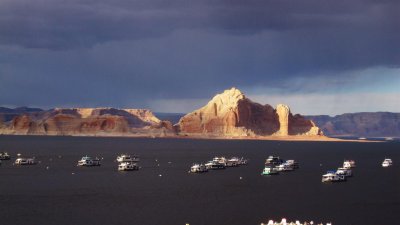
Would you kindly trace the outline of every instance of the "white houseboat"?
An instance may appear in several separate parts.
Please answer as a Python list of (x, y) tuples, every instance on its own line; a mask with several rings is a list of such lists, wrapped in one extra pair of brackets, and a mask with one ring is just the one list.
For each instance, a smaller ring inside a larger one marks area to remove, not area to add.
[(77, 165), (80, 166), (99, 166), (101, 165), (100, 161), (101, 160), (97, 158), (93, 158), (88, 156), (83, 156), (81, 160), (79, 160)]
[(222, 156), (220, 157), (214, 157), (212, 161), (216, 162), (217, 163), (224, 164), (222, 165), (227, 166), (228, 159), (226, 157)]
[(261, 174), (262, 175), (275, 175), (279, 174), (279, 171), (276, 169), (278, 168), (267, 166), (266, 165)]
[(206, 166), (202, 164), (193, 164), (190, 169), (190, 173), (201, 173), (208, 172), (208, 170)]
[(342, 175), (347, 177), (351, 177), (352, 175), (352, 170), (348, 168), (338, 168), (338, 170), (336, 172), (337, 175)]
[(339, 175), (335, 173), (337, 172), (333, 171), (328, 171), (327, 173), (322, 176), (322, 182), (339, 182), (346, 181), (346, 177), (343, 175)]
[(210, 170), (211, 168), (212, 170), (219, 169), (225, 169), (225, 165), (222, 163), (214, 161), (209, 161), (209, 162), (205, 164), (206, 168)]
[(135, 163), (127, 162), (121, 162), (118, 166), (118, 171), (128, 171), (139, 170), (139, 166)]
[(276, 165), (276, 169), (279, 171), (293, 171), (294, 169), (292, 165), (285, 163), (282, 164), (277, 166)]
[(15, 162), (15, 165), (33, 165), (37, 164), (36, 160), (33, 158), (17, 158)]
[(294, 169), (298, 169), (299, 167), (299, 163), (297, 161), (293, 160), (286, 160), (285, 164), (286, 163), (288, 165), (289, 165)]
[(117, 156), (117, 162), (121, 163), (122, 162), (138, 162), (140, 161), (139, 157), (135, 155), (134, 156), (126, 155), (128, 154), (124, 154)]
[(236, 167), (240, 165), (241, 165), (240, 159), (237, 157), (233, 157), (229, 159), (226, 161), (226, 166), (229, 167)]
[(383, 160), (385, 161), (382, 162), (382, 167), (388, 167), (392, 166), (393, 163), (391, 159), (387, 158)]
[(10, 155), (6, 152), (0, 152), (0, 160), (10, 160)]
[(274, 166), (279, 165), (285, 162), (283, 161), (285, 160), (283, 160), (276, 156), (270, 156), (266, 159), (265, 164), (265, 165), (270, 166)]
[[(325, 225), (324, 223), (315, 223), (312, 221), (302, 223), (298, 220), (294, 221), (288, 221), (288, 220), (284, 218), (279, 222), (280, 221), (269, 220), (268, 223), (261, 223), (261, 225), (311, 225), (316, 224), (321, 225)], [(331, 223), (326, 223), (326, 225), (331, 225), (333, 224)]]
[(343, 164), (343, 168), (349, 168), (347, 169), (351, 168), (355, 168), (356, 166), (355, 161), (353, 160), (345, 160)]
[(247, 165), (248, 163), (248, 159), (244, 159), (243, 157), (239, 159), (239, 164), (242, 165)]

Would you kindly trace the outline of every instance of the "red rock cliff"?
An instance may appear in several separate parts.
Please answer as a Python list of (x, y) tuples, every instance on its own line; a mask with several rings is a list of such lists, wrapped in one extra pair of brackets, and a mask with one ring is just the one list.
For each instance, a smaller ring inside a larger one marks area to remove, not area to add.
[(47, 135), (81, 135), (85, 136), (89, 135), (115, 135), (152, 136), (158, 136), (175, 135), (175, 131), (171, 124), (166, 121), (159, 120), (150, 110), (142, 109), (126, 109), (104, 108), (57, 108), (52, 110), (22, 114), (14, 117), (11, 121), (0, 124), (0, 134), (24, 134)]
[(205, 106), (188, 114), (181, 118), (177, 126), (181, 134), (188, 135), (197, 135), (226, 136), (263, 136), (278, 135), (282, 136), (293, 135), (322, 135), (320, 129), (311, 121), (299, 115), (292, 115), (288, 106), (280, 104), (275, 109), (269, 105), (263, 105), (253, 102), (249, 99), (238, 89), (233, 88), (217, 95)]

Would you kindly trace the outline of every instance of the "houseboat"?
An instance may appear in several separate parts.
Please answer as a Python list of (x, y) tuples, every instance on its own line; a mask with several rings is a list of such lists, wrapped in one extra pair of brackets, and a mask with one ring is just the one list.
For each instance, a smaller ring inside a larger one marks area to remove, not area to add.
[(6, 152), (0, 152), (0, 160), (10, 160), (11, 159), (10, 155)]
[(352, 175), (352, 170), (348, 168), (338, 168), (336, 172), (337, 175), (342, 175), (346, 177), (351, 177)]
[(285, 163), (282, 164), (277, 166), (276, 165), (276, 169), (279, 171), (293, 171), (294, 169), (292, 165)]
[(345, 160), (343, 164), (343, 168), (355, 168), (356, 166), (355, 161), (353, 160)]
[(118, 166), (118, 171), (130, 171), (139, 170), (139, 166), (135, 163), (127, 162), (121, 162)]
[(387, 158), (383, 160), (385, 161), (382, 162), (382, 167), (388, 167), (392, 166), (393, 163), (391, 159)]
[(227, 163), (228, 159), (226, 157), (222, 156), (220, 157), (214, 157), (212, 161), (222, 164), (225, 166), (227, 165)]
[(275, 175), (279, 174), (279, 170), (278, 172), (277, 168), (272, 167), (268, 166), (266, 166), (263, 170), (261, 174), (262, 175)]
[(15, 162), (15, 165), (33, 165), (37, 164), (36, 160), (33, 158), (17, 158)]
[(346, 181), (346, 177), (344, 175), (340, 175), (336, 174), (336, 171), (328, 171), (327, 173), (322, 176), (322, 182), (339, 182)]
[(194, 164), (193, 164), (190, 169), (190, 173), (201, 173), (208, 172), (208, 170), (206, 166), (202, 164), (196, 164), (198, 163)]
[(86, 167), (95, 166), (99, 166), (101, 165), (100, 161), (101, 160), (97, 158), (93, 158), (88, 156), (83, 156), (81, 160), (79, 160), (77, 165), (80, 166), (88, 166)]
[(226, 166), (229, 167), (236, 167), (240, 165), (241, 165), (240, 159), (237, 157), (233, 157), (229, 159), (226, 161)]
[(281, 164), (285, 162), (284, 161), (278, 157), (276, 156), (269, 156), (266, 160), (265, 165), (268, 166), (276, 166)]
[[(261, 223), (261, 225), (311, 225), (316, 224), (321, 225), (325, 225), (324, 223), (315, 223), (312, 221), (302, 223), (298, 220), (294, 221), (288, 221), (288, 220), (284, 218), (279, 222), (280, 221), (269, 220), (268, 223)], [(333, 224), (331, 223), (326, 223), (326, 225), (331, 225)]]
[(299, 163), (297, 161), (293, 160), (286, 160), (285, 164), (286, 163), (288, 165), (289, 165), (294, 169), (298, 169), (299, 167)]
[(206, 168), (210, 170), (210, 169), (212, 170), (221, 169), (225, 169), (225, 165), (223, 163), (217, 162), (213, 160), (214, 161), (209, 161), (209, 162), (205, 164)]
[(244, 159), (243, 157), (239, 159), (239, 164), (242, 165), (247, 165), (248, 163), (248, 159)]
[(121, 163), (122, 162), (138, 162), (140, 161), (139, 157), (135, 155), (134, 156), (126, 155), (128, 154), (124, 154), (117, 156), (117, 162)]

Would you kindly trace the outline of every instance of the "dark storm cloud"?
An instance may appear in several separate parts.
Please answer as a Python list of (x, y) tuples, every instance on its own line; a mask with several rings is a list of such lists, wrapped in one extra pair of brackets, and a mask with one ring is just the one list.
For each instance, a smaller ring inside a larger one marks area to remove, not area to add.
[[(353, 80), (346, 71), (362, 71), (369, 68), (393, 68), (400, 67), (400, 1), (330, 1), (312, 0), (300, 1), (278, 0), (215, 1), (161, 0), (157, 1), (87, 0), (1, 0), (0, 8), (0, 104), (53, 106), (64, 105), (98, 106), (105, 105), (126, 107), (131, 105), (145, 108), (152, 99), (202, 98), (231, 86), (250, 88), (255, 87), (276, 88), (291, 92), (304, 92), (319, 91), (317, 87), (341, 86)], [(338, 79), (323, 79), (334, 76)], [(376, 75), (384, 77), (384, 73)]]
[(188, 28), (210, 29), (221, 32), (246, 35), (269, 30), (283, 31), (288, 30), (300, 30), (316, 32), (333, 31), (343, 31), (347, 34), (359, 32), (385, 32), (389, 39), (399, 37), (398, 27), (400, 18), (398, 1), (324, 1), (316, 0), (300, 1), (276, 0), (256, 1), (252, 0), (240, 1), (186, 1), (182, 0), (162, 1), (110, 1), (98, 0), (94, 1), (76, 0), (67, 1), (61, 0), (41, 0), (37, 1), (25, 0), (3, 0), (0, 4), (0, 35), (2, 44), (13, 44), (35, 48), (65, 49), (77, 47), (90, 47), (99, 43), (117, 40), (128, 40), (163, 36), (174, 30)]

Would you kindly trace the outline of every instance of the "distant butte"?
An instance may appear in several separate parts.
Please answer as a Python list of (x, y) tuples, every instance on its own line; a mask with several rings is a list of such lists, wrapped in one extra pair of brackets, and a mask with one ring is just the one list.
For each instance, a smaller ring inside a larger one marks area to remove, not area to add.
[(181, 135), (194, 136), (210, 136), (221, 137), (225, 136), (236, 137), (278, 136), (323, 136), (322, 132), (312, 121), (307, 119), (300, 115), (292, 115), (288, 106), (281, 104), (277, 105), (276, 109), (267, 104), (263, 105), (253, 102), (249, 99), (239, 90), (235, 88), (231, 88), (216, 96), (203, 107), (182, 117), (176, 126)]
[(144, 109), (126, 109), (104, 108), (57, 108), (45, 111), (26, 112), (14, 115), (9, 121), (4, 121), (8, 114), (3, 115), (3, 121), (0, 125), (0, 134), (35, 135), (61, 135), (84, 136), (129, 136), (160, 137), (168, 135), (175, 135), (171, 122), (165, 121), (160, 121), (150, 110)]

